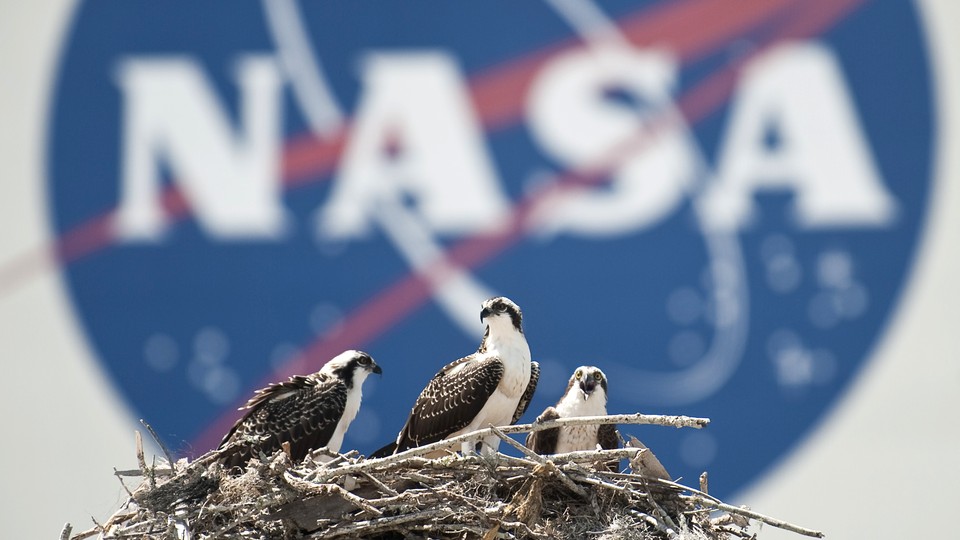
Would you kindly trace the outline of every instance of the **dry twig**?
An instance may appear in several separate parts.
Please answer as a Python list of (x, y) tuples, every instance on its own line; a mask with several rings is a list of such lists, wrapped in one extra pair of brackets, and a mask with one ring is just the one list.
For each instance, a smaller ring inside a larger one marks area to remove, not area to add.
[[(146, 479), (134, 492), (130, 504), (101, 525), (71, 537), (77, 540), (100, 534), (105, 539), (125, 537), (150, 538), (284, 537), (329, 538), (387, 535), (408, 538), (506, 538), (565, 539), (601, 535), (605, 538), (682, 539), (690, 538), (720, 540), (749, 537), (750, 520), (815, 537), (820, 533), (726, 504), (700, 490), (643, 476), (639, 471), (614, 472), (599, 464), (626, 457), (633, 464), (646, 449), (636, 448), (574, 452), (549, 456), (537, 456), (507, 435), (575, 423), (656, 423), (661, 425), (702, 427), (708, 420), (642, 415), (620, 415), (594, 418), (580, 418), (534, 425), (494, 427), (380, 459), (363, 459), (349, 453), (325, 463), (310, 458), (293, 465), (281, 451), (264, 462), (253, 459), (242, 476), (229, 475), (218, 462), (225, 449), (211, 452), (192, 462), (182, 462), (175, 470), (148, 468), (138, 449), (139, 471), (117, 471), (118, 477), (138, 474)], [(493, 434), (522, 454), (518, 457), (503, 455), (450, 455), (435, 459), (424, 458), (423, 454), (463, 440), (473, 440)], [(711, 508), (738, 517), (726, 520), (710, 519)], [(70, 536), (68, 524), (61, 536)]]
[(175, 463), (170, 452), (151, 425), (143, 419), (140, 419), (140, 423), (146, 428), (166, 458), (170, 468), (175, 471)]

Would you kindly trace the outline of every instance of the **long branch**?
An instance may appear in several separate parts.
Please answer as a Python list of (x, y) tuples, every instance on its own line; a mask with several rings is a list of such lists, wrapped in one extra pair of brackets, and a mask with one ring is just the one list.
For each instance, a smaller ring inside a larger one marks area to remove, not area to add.
[(704, 505), (733, 514), (738, 514), (764, 523), (771, 526), (807, 536), (819, 538), (824, 538), (824, 533), (820, 531), (809, 529), (775, 518), (770, 517), (748, 509), (716, 501), (711, 498), (698, 495), (692, 497), (698, 502)]
[(806, 528), (741, 507), (730, 505), (705, 492), (665, 479), (657, 479), (657, 482), (692, 493), (692, 499), (705, 506), (735, 514), (759, 521), (771, 526), (811, 537), (821, 538), (825, 536), (823, 532)]
[[(699, 429), (709, 424), (710, 420), (705, 418), (665, 415), (648, 415), (636, 413), (632, 414), (565, 418), (538, 423), (506, 426), (498, 428), (503, 434), (511, 434), (533, 432), (564, 426), (613, 424), (658, 425), (678, 428), (687, 427)], [(476, 430), (476, 431), (407, 450), (387, 457), (370, 459), (349, 465), (330, 470), (324, 474), (319, 475), (319, 481), (324, 482), (334, 477), (372, 469), (391, 463), (453, 447), (464, 441), (475, 440), (490, 436), (496, 436), (496, 432), (490, 428)]]
[[(496, 501), (492, 507), (490, 501), (458, 491), (467, 475), (486, 472), (496, 479), (517, 486), (536, 471), (546, 472), (589, 503), (596, 503), (588, 494), (596, 488), (618, 491), (634, 502), (648, 501), (652, 510), (627, 509), (635, 518), (649, 522), (671, 538), (676, 538), (677, 527), (652, 496), (648, 486), (653, 482), (685, 492), (679, 499), (696, 513), (714, 509), (803, 535), (820, 538), (824, 533), (805, 528), (740, 507), (727, 504), (708, 494), (703, 487), (699, 490), (661, 478), (645, 478), (638, 475), (589, 469), (579, 464), (586, 461), (605, 462), (615, 459), (636, 457), (647, 450), (643, 448), (598, 449), (540, 456), (505, 434), (538, 431), (564, 426), (599, 424), (647, 424), (699, 428), (709, 424), (709, 419), (678, 416), (630, 414), (564, 419), (540, 423), (487, 428), (383, 458), (356, 461), (354, 450), (345, 455), (334, 454), (340, 462), (322, 464), (308, 460), (302, 466), (315, 468), (305, 472), (284, 467), (276, 470), (300, 496), (318, 493), (328, 493), (338, 496), (362, 511), (349, 519), (357, 519), (365, 513), (372, 518), (351, 522), (344, 517), (321, 520), (328, 529), (312, 534), (311, 538), (342, 536), (394, 530), (409, 534), (408, 528), (423, 532), (447, 529), (470, 530), (490, 536), (491, 529), (479, 528), (463, 520), (479, 513), (483, 519), (494, 520), (507, 530), (523, 528), (531, 537), (534, 533), (521, 522), (502, 521), (510, 515), (506, 501)], [(523, 458), (501, 454), (461, 456), (454, 452), (442, 459), (430, 459), (423, 456), (441, 449), (458, 448), (460, 442), (485, 438), (492, 434), (522, 451)], [(119, 535), (142, 535), (144, 527), (153, 528), (155, 523), (131, 521), (135, 516), (143, 516), (144, 510), (115, 514), (104, 524), (74, 536), (75, 540), (111, 531)], [(142, 454), (142, 445), (138, 444), (139, 471), (114, 471), (119, 476), (138, 474), (142, 476), (179, 475), (200, 465), (205, 466), (231, 451), (229, 447), (210, 452), (178, 470), (147, 467)], [(349, 474), (365, 476), (377, 489), (373, 500), (331, 482), (331, 478)], [(216, 532), (221, 533), (232, 530), (247, 518), (240, 516)], [(229, 512), (253, 503), (242, 502), (221, 507)], [(221, 512), (220, 507), (204, 503), (199, 510)], [(421, 482), (423, 487), (406, 490), (409, 480)], [(430, 525), (432, 520), (448, 518), (455, 522)], [(440, 506), (442, 501), (458, 501), (454, 508)], [(72, 532), (69, 523), (61, 533), (61, 539)], [(457, 513), (457, 504), (467, 510)]]

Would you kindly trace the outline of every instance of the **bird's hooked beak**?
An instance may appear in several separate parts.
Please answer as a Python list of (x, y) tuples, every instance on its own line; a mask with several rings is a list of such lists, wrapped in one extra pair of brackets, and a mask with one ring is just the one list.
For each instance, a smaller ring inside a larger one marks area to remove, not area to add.
[(596, 387), (596, 383), (593, 377), (586, 374), (579, 382), (579, 388), (583, 394), (584, 400), (588, 399), (589, 397), (594, 391)]
[(382, 369), (378, 364), (374, 363), (372, 369), (371, 368), (372, 373), (374, 373), (382, 376)]
[(488, 308), (483, 308), (481, 311), (480, 316), (480, 320), (482, 324), (485, 320), (485, 318), (493, 314), (492, 310)]

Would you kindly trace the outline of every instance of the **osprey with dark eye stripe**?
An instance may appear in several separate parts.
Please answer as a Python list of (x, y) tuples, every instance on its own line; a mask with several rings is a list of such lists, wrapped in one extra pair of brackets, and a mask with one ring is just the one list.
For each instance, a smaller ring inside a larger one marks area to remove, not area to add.
[[(563, 418), (606, 415), (607, 393), (608, 389), (606, 376), (600, 369), (593, 366), (580, 366), (569, 380), (565, 393), (554, 407), (549, 407), (536, 419), (537, 423)], [(611, 449), (619, 447), (619, 435), (614, 425), (607, 424), (598, 426), (568, 426), (532, 432), (527, 437), (526, 446), (538, 454), (547, 455), (576, 451), (595, 450), (598, 446), (603, 449)]]
[[(486, 325), (486, 331), (476, 352), (446, 365), (430, 381), (416, 400), (406, 423), (398, 435), (396, 441), (373, 453), (372, 457), (380, 457), (411, 448), (428, 444), (493, 425), (498, 426), (516, 423), (529, 406), (539, 378), (539, 364), (531, 361), (530, 351), (522, 329), (522, 315), (519, 307), (507, 297), (495, 297), (483, 302), (480, 318)], [(500, 441), (495, 435), (483, 441), (483, 452), (495, 452)], [(460, 447), (465, 453), (475, 450), (469, 442)], [(442, 450), (428, 455), (434, 457), (445, 454)]]
[(332, 451), (339, 453), (346, 431), (358, 412), (362, 396), (361, 387), (369, 373), (383, 374), (380, 366), (365, 352), (348, 350), (328, 361), (320, 371), (306, 376), (293, 376), (288, 381), (272, 384), (258, 391), (241, 410), (249, 410), (223, 438), (219, 448), (224, 448), (233, 442), (238, 444), (222, 458), (227, 467), (242, 466), (250, 459), (261, 454), (268, 456), (281, 449), (284, 442), (289, 442), (291, 459), (298, 463), (311, 451), (325, 446)]

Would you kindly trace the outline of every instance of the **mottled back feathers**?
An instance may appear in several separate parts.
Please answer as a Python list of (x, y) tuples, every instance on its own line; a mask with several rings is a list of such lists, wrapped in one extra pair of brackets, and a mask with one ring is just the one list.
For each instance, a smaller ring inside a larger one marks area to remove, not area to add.
[[(500, 424), (517, 421), (527, 408), (534, 393), (539, 376), (539, 366), (530, 360), (530, 352), (522, 330), (522, 316), (518, 306), (506, 297), (497, 297), (486, 300), (481, 306), (480, 319), (486, 326), (484, 335), (476, 352), (445, 365), (428, 383), (414, 403), (410, 415), (395, 441), (373, 453), (374, 458), (443, 440), (464, 430), (486, 427), (486, 423)], [(484, 441), (487, 446), (495, 449), (495, 441)]]
[(301, 460), (312, 450), (326, 446), (338, 452), (346, 430), (356, 414), (360, 405), (362, 384), (370, 373), (382, 373), (381, 369), (368, 354), (361, 351), (348, 350), (327, 362), (319, 372), (306, 376), (295, 375), (283, 382), (274, 383), (258, 391), (241, 410), (247, 410), (222, 440), (220, 448), (230, 447), (221, 460), (229, 467), (240, 466), (253, 457), (269, 456), (282, 448), (283, 443), (289, 443), (291, 458), (296, 462)]
[(422, 392), (412, 409), (411, 414), (397, 441), (397, 451), (401, 451), (441, 440), (448, 435), (466, 427), (480, 411), (499, 383), (503, 373), (503, 363), (496, 357), (491, 357), (481, 361), (472, 361), (476, 355), (471, 355), (448, 364), (437, 373)]
[(229, 467), (242, 465), (251, 458), (264, 454), (268, 456), (280, 449), (283, 442), (290, 442), (291, 457), (295, 462), (303, 459), (310, 450), (325, 446), (332, 436), (339, 420), (343, 414), (347, 399), (347, 387), (342, 379), (323, 374), (314, 376), (295, 376), (284, 382), (272, 384), (266, 388), (258, 391), (245, 407), (248, 411), (234, 426), (224, 438), (221, 447), (230, 442), (240, 442), (240, 447), (223, 462)]

